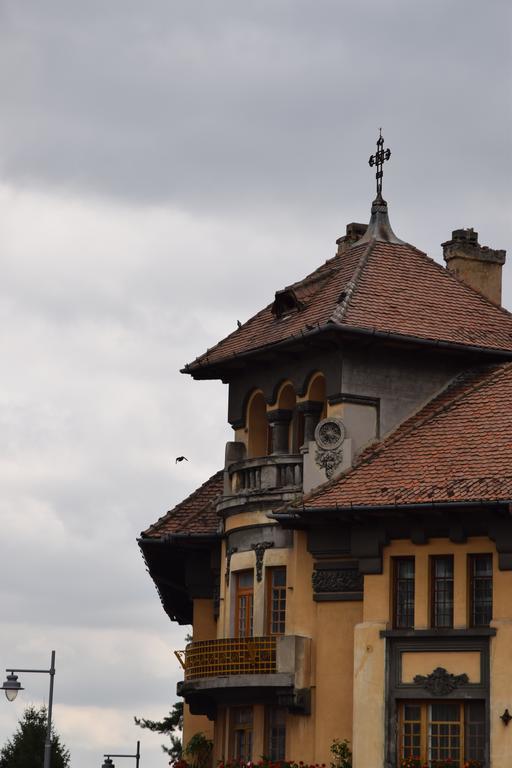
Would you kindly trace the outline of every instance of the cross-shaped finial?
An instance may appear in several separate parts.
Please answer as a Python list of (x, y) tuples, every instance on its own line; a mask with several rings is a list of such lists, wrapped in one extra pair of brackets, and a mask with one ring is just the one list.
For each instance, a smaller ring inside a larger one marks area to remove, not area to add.
[(376, 166), (377, 197), (381, 197), (382, 189), (383, 165), (384, 161), (389, 160), (391, 153), (390, 149), (383, 150), (384, 140), (381, 133), (382, 129), (380, 127), (379, 132), (379, 137), (377, 141), (377, 152), (369, 158), (369, 163), (370, 167)]

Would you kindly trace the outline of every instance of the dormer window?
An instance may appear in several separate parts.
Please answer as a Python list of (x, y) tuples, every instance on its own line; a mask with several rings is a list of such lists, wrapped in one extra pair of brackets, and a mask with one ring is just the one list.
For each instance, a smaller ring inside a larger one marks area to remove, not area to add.
[(286, 288), (276, 292), (274, 302), (272, 306), (272, 313), (278, 320), (304, 308), (304, 306), (297, 297), (294, 290), (291, 288)]

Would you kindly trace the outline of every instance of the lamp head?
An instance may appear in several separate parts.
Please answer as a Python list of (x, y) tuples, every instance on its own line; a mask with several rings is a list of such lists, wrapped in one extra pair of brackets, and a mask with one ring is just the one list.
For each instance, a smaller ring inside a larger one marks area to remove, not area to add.
[(115, 768), (115, 766), (110, 756), (105, 756), (105, 758), (102, 768)]
[(5, 693), (7, 700), (11, 702), (15, 700), (19, 691), (24, 690), (21, 685), (18, 681), (18, 676), (12, 672), (8, 674), (1, 688)]

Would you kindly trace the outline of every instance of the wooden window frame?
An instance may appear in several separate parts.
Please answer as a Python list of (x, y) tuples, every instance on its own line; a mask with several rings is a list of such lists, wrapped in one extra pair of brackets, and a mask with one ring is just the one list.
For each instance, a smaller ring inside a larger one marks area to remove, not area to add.
[[(394, 629), (413, 629), (415, 618), (415, 593), (416, 589), (415, 556), (405, 556), (403, 557), (392, 557), (392, 616)], [(399, 591), (398, 587), (399, 577), (399, 564), (405, 561), (412, 562), (413, 566), (413, 578), (408, 581), (412, 581), (413, 588), (412, 603), (412, 622), (406, 625), (398, 623), (398, 601)]]
[[(251, 569), (246, 569), (234, 572), (236, 586), (235, 589), (235, 616), (234, 637), (253, 637), (253, 631), (254, 596), (254, 571)], [(245, 634), (240, 634), (240, 603), (242, 597), (250, 597), (250, 612), (246, 614), (245, 625)], [(240, 587), (240, 577), (249, 573), (252, 575), (252, 587)]]
[[(286, 727), (287, 713), (286, 708), (271, 705), (265, 708), (265, 757), (269, 758), (270, 761), (274, 762), (285, 761), (286, 757)], [(283, 752), (278, 754), (272, 752), (272, 736), (271, 732), (273, 727), (282, 727), (284, 737)], [(277, 715), (283, 718), (283, 722), (273, 722), (273, 715)]]
[[(266, 568), (265, 574), (266, 584), (266, 593), (265, 597), (266, 601), (265, 624), (267, 635), (276, 636), (280, 636), (285, 634), (286, 626), (286, 614), (287, 592), (287, 571), (286, 566), (274, 566)], [(282, 632), (272, 631), (273, 617), (273, 577), (277, 570), (283, 570), (285, 574), (285, 583), (284, 587), (279, 587), (279, 589), (284, 591), (284, 602), (285, 626)]]
[[(492, 553), (470, 553), (468, 556), (468, 625), (473, 628), (480, 627), (488, 627), (492, 619), (493, 609), (493, 558)], [(490, 583), (490, 613), (489, 620), (485, 622), (477, 622), (475, 619), (475, 608), (476, 604), (475, 595), (475, 589), (477, 578), (474, 572), (474, 565), (477, 558), (489, 558), (490, 564), (490, 575), (487, 579)]]
[[(253, 740), (254, 728), (254, 711), (252, 706), (230, 707), (230, 727), (229, 742), (231, 754), (233, 760), (243, 760), (243, 762), (252, 761), (252, 754), (254, 746)], [(246, 755), (237, 755), (237, 733), (243, 733), (244, 742), (245, 742)], [(236, 723), (236, 713), (243, 710), (252, 712), (250, 719), (246, 722)], [(249, 744), (246, 742), (249, 738)]]
[[(449, 700), (403, 700), (398, 703), (397, 762), (399, 767), (404, 757), (415, 757), (420, 760), (421, 765), (425, 764), (430, 765), (430, 726), (434, 723), (459, 723), (458, 737), (460, 745), (460, 753), (458, 762), (453, 761), (453, 768), (463, 768), (465, 761), (471, 759), (480, 759), (468, 755), (471, 736), (469, 732), (470, 725), (483, 724), (484, 732), (480, 738), (484, 741), (482, 746), (485, 754), (485, 744), (489, 737), (486, 725), (485, 710), (485, 702), (480, 700)], [(405, 731), (404, 727), (406, 722), (420, 723), (420, 755), (411, 754), (404, 755), (404, 743)], [(434, 721), (430, 720), (429, 708), (436, 704), (450, 704), (457, 704), (459, 708), (459, 719), (451, 721)], [(420, 720), (415, 720), (406, 721), (404, 715), (406, 706), (420, 706)], [(484, 708), (482, 720), (472, 720), (470, 716), (470, 709), (472, 704), (478, 704)], [(438, 758), (433, 758), (434, 765)]]
[[(453, 628), (454, 616), (455, 590), (455, 580), (454, 557), (451, 553), (447, 555), (431, 555), (429, 564), (430, 568), (430, 624), (432, 628), (441, 629), (446, 629)], [(437, 604), (436, 596), (437, 592), (436, 587), (437, 580), (435, 573), (435, 566), (437, 562), (443, 560), (451, 560), (451, 581), (452, 585), (451, 606), (451, 620), (449, 624), (438, 624), (437, 619)]]

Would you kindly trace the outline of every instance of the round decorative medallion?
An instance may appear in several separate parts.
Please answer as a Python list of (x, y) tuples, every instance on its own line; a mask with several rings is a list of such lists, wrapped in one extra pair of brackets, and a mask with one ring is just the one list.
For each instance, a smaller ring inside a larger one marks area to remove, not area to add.
[(319, 422), (315, 430), (315, 439), (319, 447), (324, 450), (334, 450), (342, 444), (345, 438), (345, 428), (343, 423), (340, 419), (332, 417), (327, 417)]

